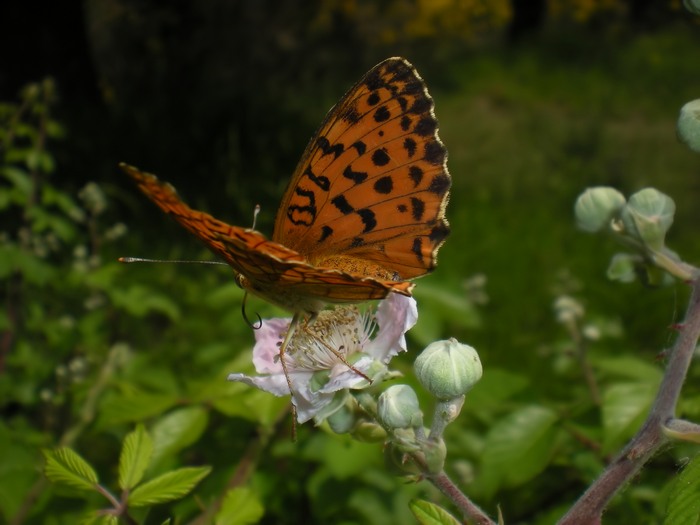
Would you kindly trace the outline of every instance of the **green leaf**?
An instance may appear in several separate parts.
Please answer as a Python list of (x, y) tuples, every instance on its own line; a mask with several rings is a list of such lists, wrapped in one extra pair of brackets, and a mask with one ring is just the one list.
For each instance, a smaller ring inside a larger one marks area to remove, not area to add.
[(151, 428), (151, 435), (153, 439), (154, 451), (151, 464), (155, 465), (165, 457), (173, 455), (179, 451), (197, 441), (206, 428), (208, 421), (208, 413), (202, 407), (194, 406), (174, 410), (158, 420)]
[(86, 517), (80, 521), (80, 525), (119, 525), (119, 520), (118, 516), (101, 514), (97, 512), (92, 512)]
[(161, 414), (165, 412), (178, 403), (178, 397), (174, 394), (155, 394), (138, 391), (123, 395), (111, 397), (104, 401), (100, 408), (100, 415), (98, 423), (98, 427), (107, 427), (127, 422), (137, 422)]
[(556, 414), (550, 409), (534, 405), (524, 407), (510, 414), (493, 426), (487, 436), (482, 456), (482, 469), (483, 475), (480, 481), (482, 490), (487, 494), (491, 494), (500, 487), (513, 487), (524, 483), (538, 474), (545, 468), (554, 452), (554, 444), (557, 434), (555, 424), (558, 419)]
[(221, 507), (215, 517), (215, 525), (244, 525), (256, 523), (261, 519), (264, 513), (264, 508), (256, 494), (248, 488), (244, 487), (238, 487), (227, 492), (223, 500)]
[(603, 452), (607, 453), (618, 447), (623, 441), (632, 436), (644, 420), (649, 410), (657, 390), (657, 382), (652, 381), (621, 383), (613, 385), (604, 392), (602, 403), (603, 437)]
[(80, 490), (92, 491), (95, 490), (98, 480), (97, 474), (91, 466), (84, 459), (71, 449), (66, 447), (62, 447), (52, 451), (47, 449), (43, 451), (46, 459), (46, 463), (44, 471), (47, 477), (54, 483), (67, 485)]
[(674, 481), (669, 493), (666, 515), (664, 525), (674, 525), (678, 524), (691, 525), (696, 525), (700, 524), (700, 455), (696, 455), (693, 459), (685, 468), (682, 472)]
[(137, 487), (128, 497), (128, 505), (132, 507), (141, 507), (149, 505), (159, 504), (181, 498), (190, 492), (199, 481), (209, 474), (211, 467), (206, 466), (204, 467), (187, 467), (168, 472)]
[(461, 522), (455, 518), (444, 509), (434, 504), (424, 500), (414, 500), (408, 505), (416, 518), (421, 525), (459, 525)]
[(119, 464), (119, 485), (121, 489), (126, 490), (132, 489), (141, 481), (144, 471), (148, 467), (153, 451), (153, 441), (142, 424), (139, 424), (134, 431), (127, 435), (124, 441)]

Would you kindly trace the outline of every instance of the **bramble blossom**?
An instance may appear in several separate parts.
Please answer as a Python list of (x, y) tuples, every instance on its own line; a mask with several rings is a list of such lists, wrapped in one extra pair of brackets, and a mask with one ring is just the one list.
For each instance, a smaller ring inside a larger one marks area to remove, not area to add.
[[(377, 305), (376, 313), (372, 308), (362, 312), (355, 306), (338, 306), (331, 310), (323, 310), (311, 324), (298, 326), (285, 352), (284, 357), (293, 391), (292, 400), (296, 407), (298, 423), (303, 423), (313, 418), (318, 424), (342, 406), (349, 389), (361, 389), (370, 386), (368, 378), (374, 381), (381, 380), (388, 372), (387, 365), (394, 356), (406, 349), (405, 333), (417, 322), (416, 301), (412, 298), (393, 293)], [(283, 340), (291, 320), (287, 318), (265, 319), (255, 334), (256, 341), (253, 351), (253, 363), (259, 375), (253, 376), (238, 373), (229, 375), (227, 380), (242, 382), (278, 396), (290, 395), (279, 352), (279, 343)]]

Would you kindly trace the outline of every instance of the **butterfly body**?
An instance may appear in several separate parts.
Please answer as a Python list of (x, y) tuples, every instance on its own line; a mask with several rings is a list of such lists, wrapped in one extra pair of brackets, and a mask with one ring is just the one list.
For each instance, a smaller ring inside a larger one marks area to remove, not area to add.
[(282, 199), (271, 240), (255, 230), (230, 225), (205, 213), (191, 209), (180, 199), (173, 187), (152, 175), (125, 164), (120, 165), (147, 196), (229, 263), (236, 273), (236, 280), (244, 289), (294, 313), (313, 316), (329, 303), (355, 303), (385, 298), (390, 292), (410, 296), (414, 285), (407, 281), (430, 272), (435, 267), (437, 252), (449, 232), (445, 212), (451, 181), (446, 165), (447, 151), (438, 136), (432, 100), (422, 79), (408, 62), (400, 58), (390, 58), (371, 69), (331, 110), (309, 143)]

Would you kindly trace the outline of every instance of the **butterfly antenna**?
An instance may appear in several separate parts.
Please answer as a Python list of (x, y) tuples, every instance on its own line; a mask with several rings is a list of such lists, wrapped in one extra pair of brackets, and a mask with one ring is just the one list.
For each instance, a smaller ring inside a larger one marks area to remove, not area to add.
[(255, 314), (257, 318), (257, 323), (252, 323), (249, 318), (246, 312), (246, 303), (248, 294), (249, 293), (245, 292), (241, 307), (242, 316), (247, 325), (254, 330), (259, 330), (262, 326), (262, 321), (261, 316), (257, 313)]
[(221, 265), (226, 265), (228, 264), (223, 262), (217, 261), (195, 260), (166, 260), (152, 259), (133, 257), (121, 257), (117, 260), (122, 263), (135, 263), (139, 262), (154, 263), (167, 263), (190, 264), (198, 264)]
[(252, 224), (251, 229), (255, 230), (256, 226), (257, 217), (261, 211), (261, 206), (258, 204), (256, 204), (254, 209), (253, 220)]

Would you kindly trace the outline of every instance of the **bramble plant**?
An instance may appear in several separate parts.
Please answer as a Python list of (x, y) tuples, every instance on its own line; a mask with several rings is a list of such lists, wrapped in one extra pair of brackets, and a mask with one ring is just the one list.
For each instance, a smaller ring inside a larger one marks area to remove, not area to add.
[[(52, 146), (68, 134), (52, 115), (58, 89), (50, 79), (26, 87), (18, 104), (0, 104), (0, 212), (4, 218), (0, 245), (0, 274), (4, 303), (0, 316), (0, 517), (2, 523), (144, 523), (241, 524), (263, 522), (363, 523), (482, 524), (506, 523), (520, 504), (537, 525), (601, 523), (620, 508), (637, 522), (643, 519), (671, 525), (700, 521), (700, 434), (698, 398), (680, 399), (700, 335), (700, 270), (666, 245), (677, 210), (673, 198), (652, 187), (626, 194), (605, 185), (586, 189), (574, 203), (575, 223), (585, 232), (607, 235), (623, 247), (610, 261), (607, 271), (611, 289), (635, 281), (658, 288), (677, 282), (691, 289), (687, 307), (671, 348), (659, 349), (659, 364), (628, 352), (613, 353), (604, 343), (620, 336), (622, 323), (617, 318), (599, 318), (571, 288), (557, 290), (553, 315), (565, 333), (563, 339), (532, 344), (542, 362), (537, 377), (514, 371), (491, 366), (483, 348), (484, 366), (474, 348), (453, 338), (440, 341), (434, 333), (467, 327), (474, 308), (461, 291), (452, 293), (420, 282), (415, 300), (395, 295), (367, 309), (341, 307), (327, 310), (295, 336), (286, 355), (301, 430), (298, 443), (289, 439), (289, 389), (276, 346), (290, 322), (269, 306), (254, 304), (264, 319), (251, 356), (245, 341), (251, 331), (238, 314), (243, 295), (227, 274), (181, 279), (186, 269), (167, 267), (146, 277), (117, 265), (112, 241), (125, 238), (126, 227), (111, 216), (114, 193), (91, 182), (73, 192), (59, 183)], [(693, 152), (700, 152), (700, 99), (683, 105), (677, 123), (678, 138)], [(672, 456), (673, 466), (647, 480), (648, 464), (664, 450)], [(552, 379), (552, 401), (527, 395), (534, 385)], [(419, 340), (425, 347), (407, 368), (400, 363)], [(698, 0), (683, 0), (687, 9), (700, 14)], [(582, 495), (558, 489), (587, 487)]]

